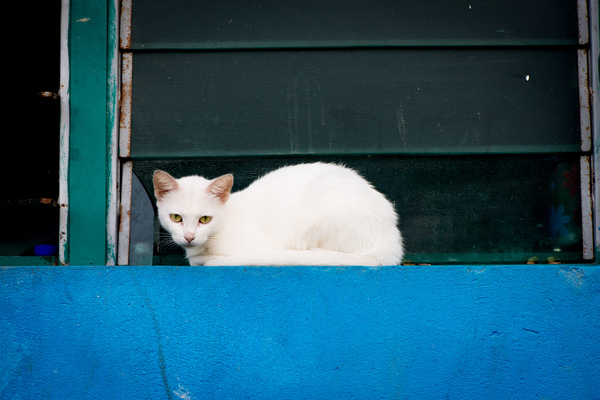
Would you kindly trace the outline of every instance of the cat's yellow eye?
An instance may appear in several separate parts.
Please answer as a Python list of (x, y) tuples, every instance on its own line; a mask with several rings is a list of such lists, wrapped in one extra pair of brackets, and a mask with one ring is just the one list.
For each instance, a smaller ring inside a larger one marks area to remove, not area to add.
[(202, 224), (206, 224), (210, 222), (212, 218), (213, 217), (207, 216), (202, 216), (199, 221)]
[(182, 217), (180, 215), (176, 214), (170, 214), (170, 217), (172, 221), (176, 222), (180, 222), (182, 221)]

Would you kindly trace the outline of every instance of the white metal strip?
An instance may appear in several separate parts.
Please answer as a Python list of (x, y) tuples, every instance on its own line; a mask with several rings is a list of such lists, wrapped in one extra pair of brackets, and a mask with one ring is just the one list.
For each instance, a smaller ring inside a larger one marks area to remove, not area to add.
[(594, 238), (591, 184), (591, 177), (590, 158), (587, 154), (580, 157), (580, 173), (582, 220), (583, 259), (588, 260), (592, 260), (594, 257)]
[(58, 201), (60, 206), (59, 221), (59, 263), (62, 265), (68, 265), (68, 227), (69, 207), (68, 184), (70, 120), (69, 105), (69, 81), (70, 77), (69, 66), (69, 30), (70, 4), (69, 0), (62, 0), (61, 7), (60, 60), (60, 86), (59, 90), (60, 110), (60, 134), (59, 167), (59, 196)]
[(132, 180), (133, 174), (131, 161), (127, 161), (122, 165), (121, 190), (120, 215), (117, 257), (118, 265), (128, 265), (129, 261), (130, 229), (131, 219), (131, 208)]
[[(594, 140), (593, 145), (593, 177), (592, 181), (594, 198), (596, 203), (600, 198), (600, 173), (599, 169), (600, 163), (600, 67), (599, 63), (600, 57), (600, 17), (600, 8), (598, 0), (590, 0), (589, 18), (590, 46), (590, 54), (589, 61), (591, 97), (590, 95), (591, 108), (592, 136)], [(594, 203), (594, 218), (595, 230), (594, 241), (596, 256), (600, 255), (600, 233), (598, 229), (600, 218), (600, 207)]]
[(591, 135), (592, 137), (590, 114), (589, 91), (588, 68), (588, 63), (587, 50), (581, 49), (578, 52), (578, 61), (579, 101), (581, 137), (581, 152), (587, 152), (591, 151), (592, 143)]
[(120, 30), (120, 48), (124, 50), (129, 50), (131, 47), (131, 20), (132, 4), (132, 0), (122, 0), (121, 5), (121, 12), (120, 21), (121, 25)]
[[(117, 260), (118, 265), (129, 265), (129, 259), (131, 212), (132, 182), (133, 173), (131, 161), (125, 161), (122, 165), (121, 171), (120, 206), (119, 205), (120, 213), (118, 235)], [(131, 111), (132, 75), (133, 53), (124, 52), (121, 58), (120, 114), (119, 125), (119, 157), (126, 158), (130, 157)], [(132, 0), (122, 0), (120, 12), (120, 49), (127, 50), (131, 48), (131, 20)]]
[(589, 43), (589, 33), (588, 10), (587, 0), (577, 0), (577, 7), (579, 30), (579, 45), (585, 45)]

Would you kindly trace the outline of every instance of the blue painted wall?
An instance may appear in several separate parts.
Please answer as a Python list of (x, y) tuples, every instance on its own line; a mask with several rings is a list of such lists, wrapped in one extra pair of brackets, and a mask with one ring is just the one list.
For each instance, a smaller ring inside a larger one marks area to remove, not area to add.
[(420, 266), (372, 268), (314, 268), (74, 267), (0, 267), (0, 398), (5, 399), (133, 399), (216, 399), (239, 398), (264, 399), (600, 399), (600, 269), (596, 266), (532, 266), (440, 267)]

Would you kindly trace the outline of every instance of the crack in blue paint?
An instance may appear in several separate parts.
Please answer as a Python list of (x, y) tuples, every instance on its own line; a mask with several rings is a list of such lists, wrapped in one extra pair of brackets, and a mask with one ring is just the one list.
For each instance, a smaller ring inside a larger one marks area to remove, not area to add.
[(134, 274), (131, 274), (133, 282), (134, 282), (137, 289), (145, 303), (151, 317), (156, 338), (159, 367), (161, 375), (161, 380), (167, 396), (167, 399), (172, 400), (173, 398), (173, 392), (169, 383), (165, 359), (163, 349), (162, 338), (160, 326), (155, 309), (151, 305), (149, 297), (147, 293), (136, 280)]
[(539, 331), (531, 329), (523, 328), (521, 328), (525, 331), (533, 333), (539, 335), (540, 333)]

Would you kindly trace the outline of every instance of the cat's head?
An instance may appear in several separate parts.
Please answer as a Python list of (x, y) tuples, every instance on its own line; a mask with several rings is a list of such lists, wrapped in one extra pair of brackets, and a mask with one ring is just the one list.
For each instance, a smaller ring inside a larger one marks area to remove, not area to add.
[(224, 206), (229, 198), (234, 176), (227, 174), (213, 180), (209, 180), (199, 176), (192, 176), (176, 179), (166, 172), (158, 170), (153, 175), (154, 192), (157, 200), (158, 213), (161, 224), (171, 235), (175, 243), (185, 248), (201, 246), (219, 229), (224, 217)]

